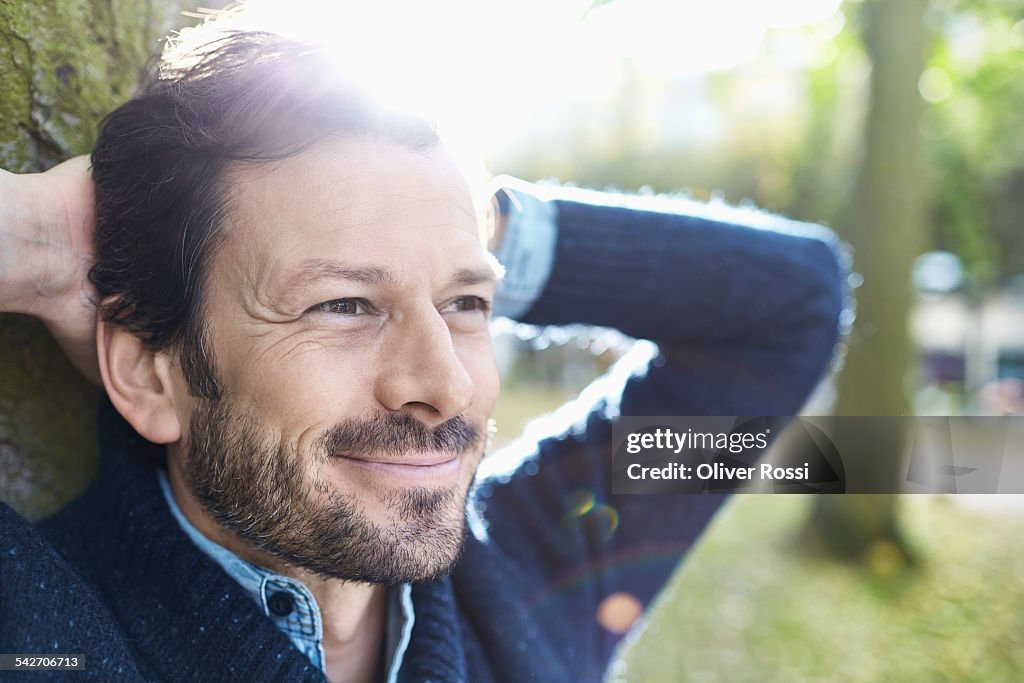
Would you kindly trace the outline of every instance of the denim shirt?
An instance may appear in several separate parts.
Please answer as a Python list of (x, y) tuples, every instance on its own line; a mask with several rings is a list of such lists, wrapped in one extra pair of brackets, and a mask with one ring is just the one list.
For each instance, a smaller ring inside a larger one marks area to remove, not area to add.
[[(206, 538), (184, 516), (174, 498), (165, 471), (157, 470), (160, 485), (173, 517), (197, 547), (222, 567), (256, 602), (264, 613), (316, 667), (325, 672), (325, 659), (323, 647), (323, 623), (321, 613), (313, 595), (301, 581), (280, 575), (242, 559), (230, 551)], [(388, 592), (385, 645), (388, 664), (388, 683), (396, 681), (411, 634), (415, 618), (409, 584), (404, 584)]]
[(499, 212), (507, 221), (501, 241), (494, 254), (504, 270), (504, 276), (496, 293), (493, 310), (495, 316), (518, 319), (528, 312), (541, 293), (553, 269), (558, 230), (556, 207), (543, 196), (544, 187), (532, 185), (508, 176), (498, 176), (493, 182)]

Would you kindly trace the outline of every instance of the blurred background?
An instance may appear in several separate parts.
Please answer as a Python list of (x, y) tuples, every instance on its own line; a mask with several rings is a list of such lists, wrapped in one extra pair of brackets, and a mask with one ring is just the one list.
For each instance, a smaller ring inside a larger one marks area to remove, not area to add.
[[(488, 149), (492, 169), (520, 176), (649, 193), (681, 193), (702, 200), (757, 207), (833, 227), (853, 248), (857, 322), (837, 353), (836, 370), (804, 409), (810, 415), (1021, 415), (1024, 402), (1024, 4), (997, 0), (877, 1), (654, 2), (613, 0), (588, 4), (575, 30), (585, 45), (597, 43), (600, 58), (574, 57), (571, 70), (553, 53), (540, 61), (558, 73), (558, 94), (524, 106), (525, 114)], [(1016, 681), (1024, 678), (1024, 549), (1024, 508), (1017, 497), (845, 496), (818, 499), (739, 497), (720, 516), (608, 675), (614, 681)], [(570, 394), (615, 355), (615, 343), (512, 336), (499, 418), (499, 436), (514, 436), (528, 413)], [(900, 443), (880, 442), (878, 447), (902, 454)], [(563, 85), (579, 70), (578, 86)]]
[[(457, 143), (483, 157), (492, 173), (626, 192), (680, 194), (706, 201), (752, 206), (833, 227), (853, 248), (856, 319), (836, 354), (833, 373), (816, 392), (804, 413), (859, 415), (1020, 415), (1024, 409), (1024, 5), (1018, 0), (563, 0), (289, 3), (266, 1), (249, 3), (258, 24), (332, 40), (378, 92), (436, 115)], [(715, 521), (644, 624), (628, 613), (606, 621), (611, 630), (632, 630), (610, 681), (1024, 681), (1024, 506), (1016, 496), (737, 496)], [(37, 170), (90, 148), (98, 117), (128, 97), (139, 69), (164, 35), (208, 14), (202, 8), (155, 0), (126, 3), (52, 1), (5, 2), (0, 13), (0, 166), (15, 171)], [(35, 320), (3, 315), (0, 319), (0, 497), (33, 518), (59, 506), (91, 477), (92, 410), (96, 392), (79, 381)], [(630, 348), (632, 341), (602, 330), (536, 330), (498, 320), (496, 342), (504, 379), (496, 446), (508, 444), (528, 422), (570, 399)]]
[[(835, 371), (803, 410), (808, 414), (879, 415), (1021, 415), (1024, 397), (1024, 3), (995, 0), (786, 0), (754, 2), (668, 2), (615, 0), (582, 4), (570, 57), (558, 57), (557, 37), (536, 71), (549, 90), (535, 102), (521, 102), (520, 125), (497, 131), (489, 151), (492, 169), (513, 175), (642, 193), (681, 193), (703, 200), (757, 207), (833, 227), (854, 249), (856, 321), (837, 353)], [(609, 675), (615, 681), (1012, 681), (1024, 679), (1024, 506), (1018, 496), (879, 496), (737, 497), (707, 533)], [(499, 415), (499, 436), (513, 436), (538, 405), (555, 405), (618, 354), (614, 341), (512, 337)], [(904, 453), (898, 434), (878, 447)], [(506, 92), (515, 99), (528, 90), (521, 85)], [(894, 475), (906, 462), (893, 457)]]
[[(490, 130), (485, 143), (491, 169), (497, 172), (639, 193), (681, 193), (703, 200), (753, 205), (798, 219), (827, 224), (853, 245), (858, 323), (838, 354), (859, 369), (881, 366), (885, 372), (849, 373), (838, 381), (844, 391), (823, 404), (853, 414), (1022, 414), (1024, 399), (1024, 4), (999, 0), (914, 2), (811, 0), (700, 3), (615, 0), (590, 4), (565, 1), (579, 13), (568, 32), (595, 54), (588, 55), (556, 30), (549, 51), (511, 69), (529, 69), (532, 76), (517, 74), (515, 86), (501, 87), (504, 71), (496, 73), (499, 109), (509, 100), (517, 112)], [(532, 21), (544, 23), (553, 3), (537, 3)], [(554, 356), (561, 385), (567, 360)], [(531, 35), (530, 52), (544, 52)], [(553, 376), (541, 370), (544, 387)], [(906, 333), (909, 351), (899, 351)]]

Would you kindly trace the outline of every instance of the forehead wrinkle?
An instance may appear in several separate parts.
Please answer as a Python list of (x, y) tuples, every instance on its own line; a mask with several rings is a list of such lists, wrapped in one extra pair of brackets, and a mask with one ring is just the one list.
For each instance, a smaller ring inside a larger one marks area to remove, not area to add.
[(467, 216), (475, 221), (477, 216), (472, 206), (470, 195), (466, 193), (459, 192), (457, 197), (447, 196), (439, 196), (434, 192), (427, 194), (421, 192), (409, 193), (404, 192), (387, 195), (393, 198), (402, 198), (407, 199), (424, 204), (443, 204), (452, 206), (456, 208)]
[(328, 279), (344, 280), (370, 286), (382, 286), (397, 289), (402, 285), (400, 279), (393, 270), (382, 266), (352, 266), (326, 259), (315, 258), (306, 260), (286, 279), (285, 288), (288, 289), (302, 285), (307, 282)]
[(407, 193), (394, 193), (386, 196), (393, 198), (400, 198), (413, 201), (421, 206), (433, 204), (439, 204), (454, 208), (468, 219), (468, 224), (448, 221), (441, 224), (447, 227), (453, 227), (464, 231), (468, 226), (475, 232), (479, 232), (481, 225), (480, 218), (468, 192), (458, 198), (439, 196), (435, 193), (424, 195), (420, 193), (411, 194)]

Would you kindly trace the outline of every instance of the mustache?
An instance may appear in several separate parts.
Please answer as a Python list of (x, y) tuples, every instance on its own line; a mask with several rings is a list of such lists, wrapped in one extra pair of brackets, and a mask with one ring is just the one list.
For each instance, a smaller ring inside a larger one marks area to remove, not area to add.
[(423, 452), (428, 451), (459, 454), (471, 447), (479, 438), (480, 431), (461, 415), (453, 417), (435, 428), (429, 428), (409, 414), (388, 414), (365, 420), (350, 420), (339, 424), (327, 430), (319, 439), (321, 451), (326, 457), (364, 453), (377, 453), (398, 457), (413, 452)]

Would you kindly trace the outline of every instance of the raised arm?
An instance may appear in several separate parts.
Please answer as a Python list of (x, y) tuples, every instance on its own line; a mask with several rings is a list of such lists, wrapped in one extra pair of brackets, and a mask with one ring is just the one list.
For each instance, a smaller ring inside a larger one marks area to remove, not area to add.
[[(723, 495), (682, 494), (669, 496), (611, 495), (611, 420), (618, 415), (784, 415), (796, 413), (827, 369), (837, 340), (845, 296), (846, 258), (837, 238), (827, 229), (756, 212), (660, 198), (626, 198), (572, 190), (513, 185), (507, 203), (511, 246), (502, 243), (512, 296), (501, 305), (523, 322), (544, 325), (579, 323), (614, 327), (631, 336), (658, 343), (638, 347), (555, 416), (536, 424), (525, 437), (483, 463), (480, 493), (482, 516), (494, 549), (527, 574), (536, 593), (529, 600), (545, 612), (544, 623), (567, 625), (551, 634), (557, 649), (581, 652), (580, 661), (606, 662), (621, 634), (603, 627), (599, 616), (610, 598), (646, 608), (725, 499)], [(600, 670), (585, 674), (599, 679)]]
[(69, 160), (44, 173), (16, 175), (0, 169), (0, 311), (34, 315), (43, 321), (78, 368), (92, 380), (99, 382), (95, 346), (95, 310), (87, 277), (91, 261), (94, 220), (92, 181), (88, 169), (88, 158), (83, 156)]
[[(658, 393), (655, 404), (636, 395), (627, 413), (655, 415), (786, 415), (797, 411), (821, 376), (833, 351), (846, 292), (843, 276), (849, 265), (836, 236), (825, 227), (792, 221), (759, 211), (660, 197), (629, 197), (562, 188), (535, 188), (519, 185), (512, 206), (526, 230), (515, 239), (530, 242), (536, 214), (545, 212), (554, 225), (555, 238), (543, 237), (541, 243), (553, 243), (551, 265), (542, 289), (530, 305), (517, 301), (517, 319), (537, 325), (589, 324), (615, 328), (633, 337), (657, 342), (666, 362), (657, 364), (686, 382), (687, 391)], [(532, 253), (528, 259), (533, 265), (540, 259)]]

